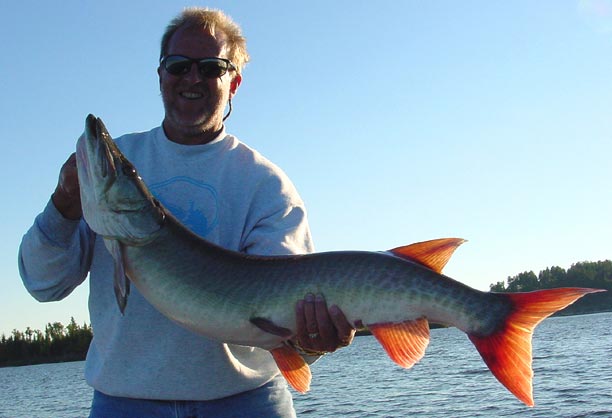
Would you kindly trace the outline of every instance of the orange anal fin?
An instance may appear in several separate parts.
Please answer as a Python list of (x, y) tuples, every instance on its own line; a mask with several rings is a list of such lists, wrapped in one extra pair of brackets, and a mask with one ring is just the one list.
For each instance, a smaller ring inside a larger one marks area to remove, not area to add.
[(533, 374), (532, 367), (532, 346), (531, 342), (533, 331), (538, 323), (555, 312), (571, 304), (586, 294), (602, 291), (597, 289), (573, 288), (560, 288), (524, 293), (511, 293), (505, 294), (513, 303), (514, 309), (508, 316), (505, 322), (497, 331), (487, 336), (468, 335), (492, 373), (507, 389), (528, 406), (534, 406), (532, 383)]
[(441, 274), (443, 269), (458, 246), (466, 241), (459, 238), (444, 238), (411, 244), (406, 246), (395, 248), (389, 251), (396, 256), (402, 258), (419, 263)]
[(390, 323), (368, 324), (368, 328), (380, 343), (393, 361), (404, 368), (410, 368), (423, 357), (429, 341), (429, 326), (428, 322), (424, 317), (419, 319), (407, 321), (399, 323)]
[(283, 346), (272, 350), (271, 353), (281, 373), (290, 385), (297, 391), (301, 393), (305, 393), (310, 389), (311, 375), (310, 368), (296, 350), (288, 346)]

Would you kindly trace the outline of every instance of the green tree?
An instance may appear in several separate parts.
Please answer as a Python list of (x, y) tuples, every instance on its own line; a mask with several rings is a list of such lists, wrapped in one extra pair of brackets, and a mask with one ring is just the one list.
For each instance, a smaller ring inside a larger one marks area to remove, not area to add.
[(573, 264), (567, 271), (559, 267), (551, 267), (541, 271), (537, 277), (533, 272), (526, 272), (507, 278), (507, 285), (501, 282), (490, 285), (491, 291), (523, 292), (544, 289), (564, 287), (583, 287), (608, 290), (608, 292), (596, 293), (587, 295), (563, 310), (563, 314), (573, 314), (612, 311), (612, 260), (593, 262), (582, 262)]
[(507, 291), (512, 292), (523, 292), (532, 291), (538, 289), (538, 279), (533, 271), (520, 273), (516, 276), (508, 278), (508, 284)]
[(490, 291), (493, 292), (504, 292), (508, 291), (506, 289), (505, 283), (504, 281), (500, 281), (498, 282), (490, 285)]
[(25, 333), (15, 329), (9, 337), (2, 335), (0, 339), (0, 366), (31, 364), (62, 361), (83, 360), (85, 356), (93, 335), (90, 325), (85, 324), (80, 328), (72, 317), (70, 323), (66, 328), (60, 322), (48, 323), (44, 332), (27, 327)]
[(549, 288), (560, 287), (564, 282), (566, 277), (566, 273), (565, 269), (555, 266), (541, 271), (538, 277), (541, 288)]

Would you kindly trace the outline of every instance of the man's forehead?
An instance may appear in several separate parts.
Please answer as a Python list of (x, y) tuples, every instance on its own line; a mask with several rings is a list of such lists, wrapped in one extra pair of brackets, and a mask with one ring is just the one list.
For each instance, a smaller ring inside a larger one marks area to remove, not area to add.
[(186, 54), (187, 48), (191, 51), (197, 50), (206, 51), (206, 56), (223, 56), (227, 51), (226, 43), (227, 37), (223, 32), (217, 30), (214, 34), (209, 28), (205, 28), (198, 26), (189, 26), (187, 27), (180, 27), (171, 37), (168, 44), (168, 54)]

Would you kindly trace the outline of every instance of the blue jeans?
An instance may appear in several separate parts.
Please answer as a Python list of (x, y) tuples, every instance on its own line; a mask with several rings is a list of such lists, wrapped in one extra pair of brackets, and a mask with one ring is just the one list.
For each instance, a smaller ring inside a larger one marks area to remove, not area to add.
[(296, 418), (292, 397), (283, 378), (277, 377), (265, 385), (257, 389), (228, 397), (209, 401), (164, 401), (116, 397), (107, 395), (95, 390), (89, 418), (170, 418), (235, 417)]

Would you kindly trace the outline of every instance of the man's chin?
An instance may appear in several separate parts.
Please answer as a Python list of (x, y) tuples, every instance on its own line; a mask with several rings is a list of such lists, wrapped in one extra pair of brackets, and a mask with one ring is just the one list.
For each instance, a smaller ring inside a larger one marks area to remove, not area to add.
[(171, 140), (180, 140), (181, 138), (196, 137), (204, 135), (210, 135), (215, 133), (221, 129), (222, 123), (216, 126), (207, 119), (203, 120), (197, 120), (184, 118), (180, 119), (166, 117), (163, 124), (164, 129), (166, 133)]
[(171, 125), (177, 129), (198, 132), (205, 132), (209, 130), (213, 125), (210, 120), (210, 115), (203, 115), (205, 116), (193, 117), (184, 117), (180, 116), (176, 117), (172, 117), (170, 121)]

